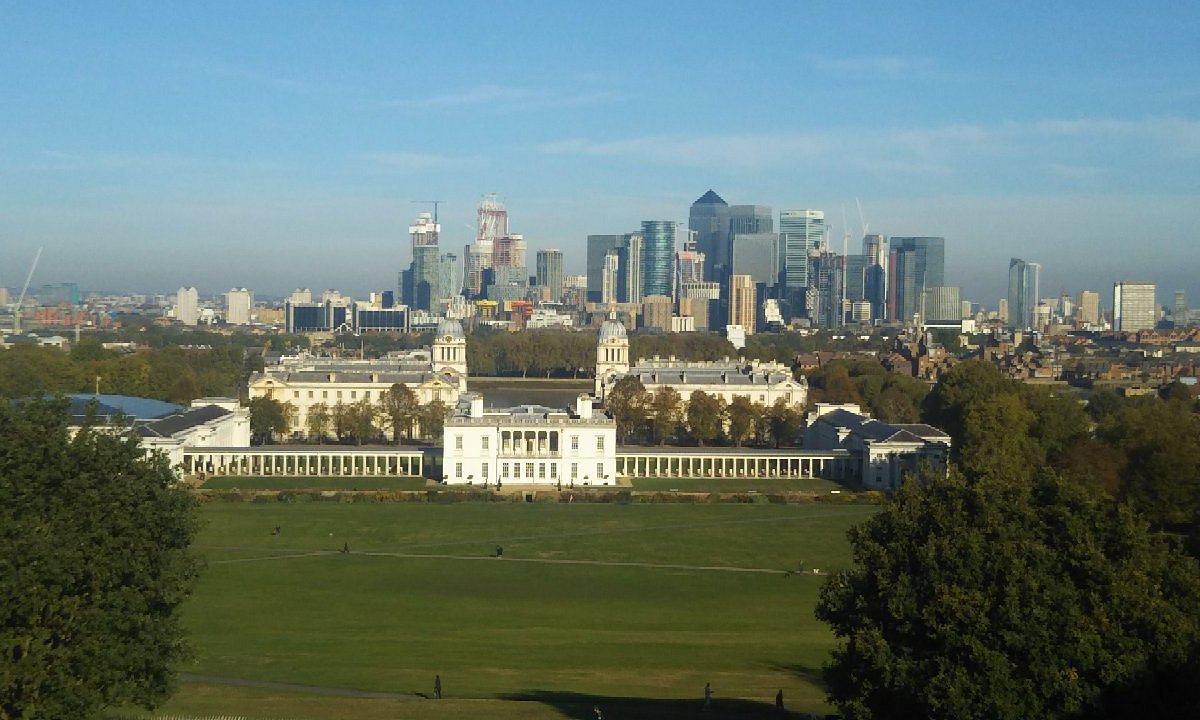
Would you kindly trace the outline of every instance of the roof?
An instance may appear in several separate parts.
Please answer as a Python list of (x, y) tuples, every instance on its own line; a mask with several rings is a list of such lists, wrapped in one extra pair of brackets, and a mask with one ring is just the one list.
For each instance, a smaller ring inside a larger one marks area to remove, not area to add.
[(725, 201), (710, 188), (706, 193), (696, 200), (693, 204), (697, 204), (702, 205), (706, 204), (717, 205), (727, 205), (726, 201)]
[(441, 320), (438, 325), (437, 336), (442, 337), (465, 338), (465, 333), (460, 322), (455, 319), (447, 318)]
[(610, 316), (601, 326), (598, 341), (602, 343), (608, 340), (617, 339), (627, 339), (627, 333), (624, 325), (613, 317)]
[(445, 381), (443, 374), (427, 371), (411, 370), (411, 371), (342, 372), (301, 371), (285, 373), (278, 373), (255, 377), (252, 381), (252, 385), (262, 380), (274, 380), (286, 384), (320, 383), (325, 384), (394, 384), (420, 385), (435, 379)]
[(796, 381), (790, 372), (778, 371), (759, 371), (747, 373), (733, 366), (727, 369), (716, 367), (707, 368), (683, 367), (676, 368), (666, 367), (651, 368), (633, 367), (628, 374), (636, 377), (645, 385), (711, 385), (753, 387), (763, 387)]
[(205, 424), (218, 418), (231, 414), (230, 411), (215, 405), (209, 405), (183, 411), (164, 418), (138, 425), (134, 430), (140, 437), (171, 437), (188, 429)]
[(99, 418), (108, 418), (119, 413), (133, 420), (148, 420), (160, 418), (182, 410), (183, 406), (157, 400), (132, 396), (101, 394), (73, 394), (67, 396), (70, 402), (69, 413), (72, 417), (85, 418), (89, 413), (89, 405), (95, 402), (95, 415)]

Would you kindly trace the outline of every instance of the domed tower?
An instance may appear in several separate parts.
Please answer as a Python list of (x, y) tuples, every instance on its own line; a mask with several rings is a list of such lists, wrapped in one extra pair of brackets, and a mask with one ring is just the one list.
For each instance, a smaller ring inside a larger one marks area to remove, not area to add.
[(629, 357), (629, 340), (623, 324), (616, 319), (615, 312), (602, 324), (598, 338), (595, 379), (595, 396), (603, 399), (607, 390), (630, 370)]
[(454, 319), (442, 319), (439, 324), (437, 332), (432, 345), (432, 364), (434, 372), (448, 372), (457, 375), (460, 390), (465, 390), (468, 373), (466, 350), (466, 338), (465, 333), (459, 321)]

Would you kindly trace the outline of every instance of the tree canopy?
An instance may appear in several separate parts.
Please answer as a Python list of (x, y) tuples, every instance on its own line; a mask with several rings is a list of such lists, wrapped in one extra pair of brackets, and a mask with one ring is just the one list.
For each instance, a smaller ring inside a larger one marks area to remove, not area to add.
[(849, 532), (855, 565), (830, 577), (821, 592), (816, 614), (831, 626), (841, 642), (825, 672), (831, 698), (846, 718), (1013, 718), (1123, 717), (1158, 709), (1142, 716), (1173, 717), (1195, 716), (1200, 676), (1196, 672), (1200, 632), (1200, 574), (1194, 561), (1148, 529), (1133, 511), (1090, 488), (1043, 472), (1031, 480), (1000, 478), (971, 481), (956, 473), (908, 482), (879, 514)]
[(151, 709), (167, 697), (171, 689), (174, 664), (187, 653), (177, 611), (194, 584), (199, 566), (188, 550), (197, 529), (196, 503), (187, 492), (175, 488), (175, 478), (163, 456), (146, 457), (136, 441), (102, 429), (83, 428), (73, 438), (68, 433), (65, 401), (34, 400), (17, 405), (0, 403), (0, 578), (0, 717), (11, 719), (89, 717), (103, 708), (132, 702)]

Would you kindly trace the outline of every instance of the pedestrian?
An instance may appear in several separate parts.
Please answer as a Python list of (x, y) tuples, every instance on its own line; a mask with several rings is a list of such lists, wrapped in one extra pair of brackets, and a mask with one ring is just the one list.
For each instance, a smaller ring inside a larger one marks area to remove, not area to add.
[(703, 709), (707, 710), (711, 705), (712, 690), (710, 683), (706, 682), (704, 690), (704, 702)]
[(595, 720), (603, 720), (604, 717), (602, 712), (598, 705), (594, 705), (593, 710)]
[(351, 551), (350, 550), (348, 546), (348, 542), (345, 542), (343, 548), (341, 551), (343, 554), (347, 554)]
[(783, 692), (781, 688), (777, 693), (775, 700), (775, 708), (777, 712), (781, 713), (784, 711)]
[(498, 544), (495, 550), (495, 557), (499, 558), (503, 558), (503, 551), (502, 546)]
[(435, 674), (434, 689), (433, 693), (435, 699), (442, 699), (442, 683), (440, 678), (440, 674)]

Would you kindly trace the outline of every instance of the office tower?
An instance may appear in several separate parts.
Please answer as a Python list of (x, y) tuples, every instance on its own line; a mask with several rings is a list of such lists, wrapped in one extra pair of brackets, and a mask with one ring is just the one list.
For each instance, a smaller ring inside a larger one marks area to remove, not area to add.
[(771, 232), (761, 233), (738, 233), (733, 235), (730, 268), (731, 274), (747, 275), (752, 277), (755, 283), (771, 287), (777, 284), (779, 276), (778, 258), (779, 234)]
[(960, 288), (954, 287), (937, 286), (924, 288), (922, 294), (922, 304), (920, 312), (924, 324), (957, 324), (961, 319), (961, 311)]
[(849, 302), (868, 301), (867, 293), (868, 289), (868, 272), (871, 266), (871, 259), (865, 255), (847, 255), (845, 259), (844, 291), (845, 299)]
[(871, 305), (871, 318), (880, 320), (885, 317), (887, 302), (887, 278), (888, 252), (885, 236), (878, 234), (868, 234), (863, 236), (862, 255), (868, 259), (864, 272), (864, 297)]
[(605, 304), (612, 304), (618, 302), (619, 279), (619, 260), (617, 255), (619, 248), (610, 250), (605, 257), (602, 276), (600, 301)]
[(747, 335), (753, 334), (756, 329), (756, 320), (758, 311), (756, 296), (756, 285), (753, 277), (749, 275), (733, 274), (730, 279), (729, 325), (741, 325), (745, 330)]
[(672, 274), (675, 248), (676, 223), (672, 221), (642, 221), (642, 240), (640, 269), (641, 291), (642, 297), (653, 295), (671, 297), (674, 289)]
[[(737, 235), (775, 233), (773, 211), (769, 206), (753, 205), (737, 205), (729, 207), (728, 230), (728, 235), (726, 240), (727, 258), (724, 274), (726, 276), (736, 271), (732, 269), (733, 261), (732, 255), (734, 241)], [(777, 278), (772, 278), (768, 284), (773, 285), (778, 282)], [(725, 276), (714, 278), (724, 282)]]
[(1009, 324), (1016, 329), (1035, 329), (1034, 312), (1039, 300), (1039, 289), (1041, 265), (1016, 258), (1011, 258), (1008, 273), (1008, 292)]
[(809, 286), (806, 291), (806, 304), (809, 320), (823, 327), (838, 327), (844, 324), (845, 313), (843, 307), (844, 257), (826, 249), (819, 249), (810, 253)]
[(310, 289), (306, 288), (298, 288), (293, 290), (287, 299), (287, 301), (294, 303), (308, 303), (312, 302), (312, 293)]
[(807, 310), (806, 294), (809, 287), (810, 255), (819, 248), (825, 234), (825, 223), (824, 212), (820, 210), (804, 209), (781, 211), (779, 224), (780, 238), (779, 252), (782, 293), (792, 307), (791, 316), (803, 315)]
[(944, 237), (892, 237), (890, 241), (889, 262), (889, 319), (905, 323), (911, 322), (920, 312), (923, 291), (929, 287), (944, 287)]
[(180, 287), (177, 292), (175, 316), (178, 321), (182, 324), (190, 326), (197, 325), (199, 316), (198, 297), (198, 290), (194, 287)]
[(1173, 321), (1176, 327), (1182, 327), (1189, 324), (1189, 311), (1186, 300), (1184, 290), (1176, 290), (1174, 294), (1174, 302), (1172, 314)]
[(669, 296), (657, 295), (646, 295), (641, 302), (642, 316), (642, 327), (667, 332), (671, 332), (671, 323), (673, 304), (672, 300)]
[(696, 249), (706, 256), (706, 280), (721, 280), (721, 273), (725, 271), (728, 263), (729, 205), (711, 189), (693, 203), (689, 212), (688, 229), (696, 233)]
[(675, 290), (674, 297), (680, 297), (680, 289), (683, 283), (704, 282), (706, 255), (696, 249), (695, 231), (688, 230), (689, 239), (684, 242), (683, 249), (676, 253), (674, 274), (675, 280)]
[(75, 307), (80, 304), (80, 293), (77, 283), (55, 283), (42, 285), (37, 291), (29, 293), (36, 298), (40, 305), (49, 307), (68, 306)]
[(225, 296), (226, 305), (225, 320), (228, 325), (245, 325), (250, 324), (253, 305), (253, 292), (245, 288), (232, 288)]
[(1089, 291), (1085, 290), (1080, 292), (1078, 298), (1077, 319), (1079, 323), (1087, 325), (1099, 325), (1100, 321), (1099, 304), (1099, 293), (1094, 291)]
[(1118, 282), (1114, 284), (1113, 307), (1114, 331), (1135, 331), (1153, 329), (1156, 323), (1155, 285), (1151, 283), (1137, 282)]
[(536, 284), (548, 288), (553, 302), (560, 302), (563, 294), (563, 252), (558, 249), (550, 248), (537, 251), (536, 258)]
[(1009, 314), (1009, 307), (1007, 298), (1001, 298), (998, 303), (997, 319), (1006, 325), (1008, 324)]
[(419, 213), (415, 222), (408, 229), (410, 235), (412, 260), (407, 271), (402, 272), (399, 293), (401, 302), (411, 307), (426, 310), (432, 309), (434, 302), (442, 296), (444, 290), (440, 286), (441, 275), (439, 242), (440, 234), (440, 224), (436, 223), (430, 213)]
[(587, 286), (586, 290), (588, 302), (608, 302), (601, 298), (608, 253), (626, 245), (626, 241), (623, 235), (588, 235), (586, 247), (586, 266)]
[(630, 233), (622, 236), (622, 243), (615, 251), (618, 259), (617, 294), (617, 301), (624, 303), (640, 303), (643, 296), (641, 273), (642, 273), (641, 261), (643, 245), (641, 233)]
[(527, 245), (522, 234), (512, 234), (496, 238), (493, 244), (493, 267), (527, 267)]
[(1040, 302), (1034, 307), (1033, 322), (1030, 329), (1039, 332), (1044, 332), (1047, 326), (1050, 324), (1052, 316), (1052, 309), (1049, 303), (1044, 302)]
[(492, 267), (495, 241), (509, 235), (508, 219), (507, 212), (503, 204), (496, 200), (496, 194), (484, 195), (477, 213), (477, 232), (475, 240), (465, 254), (466, 260), (465, 290), (471, 295), (478, 295), (484, 291), (483, 272)]

